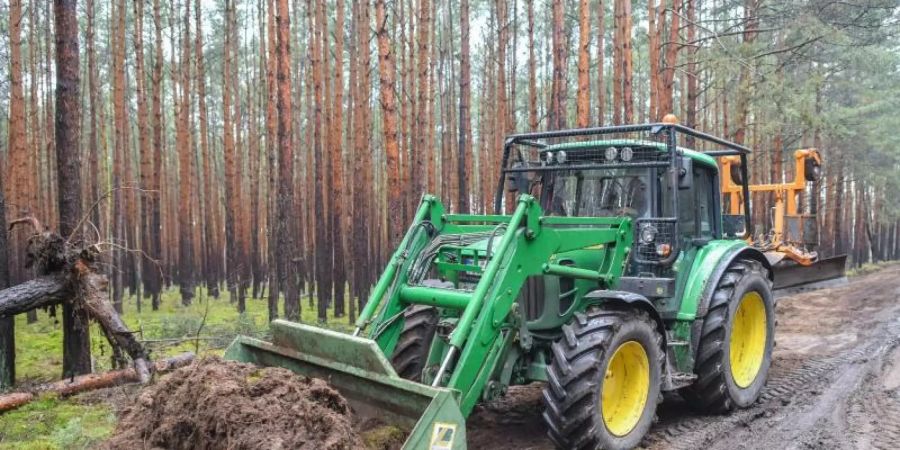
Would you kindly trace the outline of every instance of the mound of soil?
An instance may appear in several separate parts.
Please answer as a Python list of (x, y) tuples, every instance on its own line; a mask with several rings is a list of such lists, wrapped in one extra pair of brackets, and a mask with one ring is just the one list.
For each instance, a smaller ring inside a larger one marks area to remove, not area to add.
[(143, 391), (134, 404), (125, 410), (112, 437), (103, 447), (110, 449), (160, 448), (167, 449), (310, 449), (323, 450), (353, 449), (362, 447), (360, 439), (352, 426), (352, 413), (347, 401), (324, 381), (301, 376), (282, 368), (266, 368), (214, 358), (208, 358), (177, 370)]

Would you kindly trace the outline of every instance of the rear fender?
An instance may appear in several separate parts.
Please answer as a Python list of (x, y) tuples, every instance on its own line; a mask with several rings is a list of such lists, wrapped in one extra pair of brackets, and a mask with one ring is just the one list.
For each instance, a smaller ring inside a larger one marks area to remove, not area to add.
[(760, 262), (767, 270), (769, 281), (774, 283), (774, 276), (771, 265), (763, 252), (755, 248), (749, 246), (728, 253), (722, 258), (716, 266), (710, 277), (708, 277), (702, 291), (702, 294), (696, 316), (700, 318), (704, 317), (708, 311), (709, 304), (713, 293), (719, 281), (729, 266), (737, 259), (752, 259)]
[(711, 242), (701, 249), (695, 259), (685, 284), (678, 313), (676, 318), (681, 321), (692, 321), (697, 318), (702, 318), (706, 315), (712, 293), (728, 266), (735, 260), (739, 258), (753, 259), (761, 262), (765, 268), (769, 270), (769, 279), (774, 280), (770, 265), (763, 253), (756, 249), (747, 245), (744, 241), (734, 240), (729, 241), (721, 240)]
[(655, 323), (658, 331), (662, 337), (662, 349), (665, 354), (667, 344), (666, 341), (667, 337), (665, 325), (660, 315), (650, 300), (643, 296), (632, 292), (609, 290), (595, 290), (585, 295), (584, 301), (587, 306), (595, 304), (598, 305), (611, 305), (624, 308), (635, 308), (647, 312)]

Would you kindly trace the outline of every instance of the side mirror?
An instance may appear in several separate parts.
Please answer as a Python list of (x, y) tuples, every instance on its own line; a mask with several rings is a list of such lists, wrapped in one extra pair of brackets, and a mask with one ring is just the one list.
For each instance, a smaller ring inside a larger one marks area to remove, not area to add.
[(746, 235), (746, 228), (745, 217), (742, 215), (726, 215), (728, 214), (722, 216), (723, 230), (723, 235), (727, 238), (740, 238)]
[(676, 167), (678, 178), (678, 189), (685, 190), (693, 188), (693, 180), (692, 159), (688, 157), (680, 157), (676, 162)]

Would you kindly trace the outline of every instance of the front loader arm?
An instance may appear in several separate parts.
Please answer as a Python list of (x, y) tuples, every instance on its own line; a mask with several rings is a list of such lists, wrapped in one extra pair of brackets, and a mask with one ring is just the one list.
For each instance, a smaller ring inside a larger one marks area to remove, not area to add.
[[(630, 218), (570, 218), (544, 217), (541, 209), (533, 197), (523, 194), (518, 200), (516, 209), (511, 216), (443, 216), (443, 207), (432, 197), (425, 197), (412, 227), (384, 273), (357, 323), (362, 329), (371, 321), (372, 329), (368, 332), (386, 355), (391, 355), (402, 326), (401, 313), (409, 304), (426, 304), (457, 311), (455, 327), (440, 352), (441, 368), (430, 376), (433, 387), (445, 386), (460, 393), (460, 408), (466, 416), (480, 399), (487, 383), (497, 376), (503, 357), (509, 350), (519, 330), (511, 312), (527, 277), (570, 269), (551, 263), (554, 254), (591, 247), (609, 246), (609, 252), (601, 267), (569, 270), (565, 276), (591, 279), (606, 287), (613, 286), (623, 270), (632, 237)], [(407, 272), (410, 264), (431, 238), (415, 230), (426, 220), (435, 233), (490, 230), (497, 225), (506, 225), (495, 236), (489, 250), (489, 258), (480, 273), (480, 279), (472, 291), (408, 285)], [(370, 319), (380, 306), (380, 311), (374, 320)]]

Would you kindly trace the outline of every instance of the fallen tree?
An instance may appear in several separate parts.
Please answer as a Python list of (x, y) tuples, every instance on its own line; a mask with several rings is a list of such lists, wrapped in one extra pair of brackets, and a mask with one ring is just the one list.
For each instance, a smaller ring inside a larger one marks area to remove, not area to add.
[[(52, 392), (64, 397), (87, 391), (116, 386), (122, 384), (140, 382), (138, 372), (133, 368), (79, 376), (55, 382), (39, 385), (26, 392), (18, 392), (0, 395), (0, 413), (20, 407), (34, 400), (40, 393)], [(156, 373), (165, 373), (188, 365), (193, 362), (195, 354), (188, 352), (174, 357), (157, 361), (154, 366)]]
[(65, 302), (76, 308), (82, 308), (91, 319), (98, 323), (116, 352), (124, 351), (133, 361), (135, 374), (140, 382), (144, 383), (150, 380), (152, 366), (147, 352), (124, 323), (109, 301), (107, 277), (98, 268), (100, 253), (99, 246), (81, 240), (72, 242), (56, 233), (44, 229), (38, 220), (30, 216), (10, 222), (10, 229), (18, 225), (29, 225), (36, 231), (28, 240), (26, 255), (26, 266), (37, 268), (38, 278), (0, 291), (0, 318), (9, 317), (38, 308), (52, 308)]

